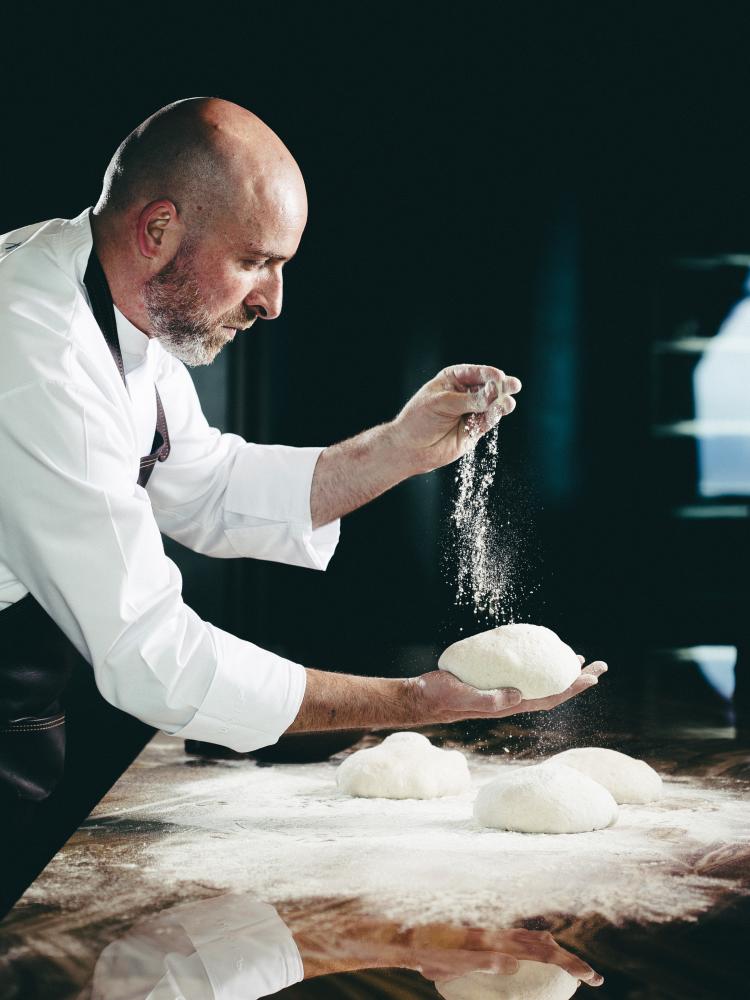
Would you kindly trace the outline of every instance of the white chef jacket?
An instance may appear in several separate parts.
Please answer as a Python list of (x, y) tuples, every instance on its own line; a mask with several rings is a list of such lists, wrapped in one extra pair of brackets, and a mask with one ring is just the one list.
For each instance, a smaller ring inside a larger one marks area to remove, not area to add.
[[(164, 553), (160, 531), (192, 549), (216, 557), (250, 556), (325, 570), (339, 539), (339, 521), (313, 531), (309, 503), (312, 477), (320, 449), (256, 445), (208, 426), (186, 367), (115, 311), (127, 382), (126, 388), (89, 306), (83, 279), (92, 245), (89, 209), (73, 220), (51, 220), (0, 237), (0, 609), (31, 593), (91, 665), (101, 694), (112, 704), (168, 734), (216, 743), (242, 752), (275, 742), (296, 717), (305, 691), (304, 668), (201, 620), (182, 600), (180, 571)], [(136, 484), (140, 457), (150, 453), (156, 419), (154, 382), (158, 387), (167, 417), (171, 446), (167, 461), (156, 464), (146, 490)]]
[(304, 979), (303, 963), (293, 936), (273, 906), (245, 895), (228, 894), (194, 904), (181, 904), (130, 930), (126, 936), (106, 946), (97, 963), (88, 995), (93, 1000), (254, 1000), (274, 994)]

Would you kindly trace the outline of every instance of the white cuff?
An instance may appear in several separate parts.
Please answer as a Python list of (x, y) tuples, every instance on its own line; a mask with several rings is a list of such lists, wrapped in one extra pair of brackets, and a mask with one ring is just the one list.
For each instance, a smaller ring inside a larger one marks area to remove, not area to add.
[(325, 570), (339, 541), (340, 522), (336, 520), (313, 531), (310, 507), (311, 486), (317, 460), (323, 448), (317, 447), (298, 448), (279, 445), (261, 445), (246, 443), (236, 456), (227, 488), (224, 507), (226, 537), (237, 555), (283, 562), (288, 564)]
[(306, 673), (304, 667), (210, 625), (206, 625), (212, 632), (217, 652), (217, 668), (204, 699), (189, 723), (171, 734), (177, 738), (204, 741), (224, 746), (239, 752), (246, 752), (275, 743), (296, 718), (305, 693)]
[[(200, 909), (179, 915), (178, 919), (190, 937), (213, 987), (216, 998), (235, 997), (259, 998), (273, 994), (303, 979), (304, 971), (301, 956), (290, 931), (270, 904), (250, 900), (241, 896), (212, 899), (203, 914)], [(219, 918), (206, 925), (205, 920), (209, 917)], [(219, 903), (218, 909), (212, 912), (211, 903)]]

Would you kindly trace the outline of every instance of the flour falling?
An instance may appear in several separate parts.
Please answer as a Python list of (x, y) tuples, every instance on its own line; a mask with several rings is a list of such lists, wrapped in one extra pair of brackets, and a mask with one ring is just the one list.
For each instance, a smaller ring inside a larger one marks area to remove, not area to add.
[(455, 575), (456, 604), (470, 607), (476, 617), (494, 625), (512, 623), (519, 610), (516, 606), (521, 599), (534, 591), (521, 583), (518, 574), (519, 556), (526, 546), (528, 526), (514, 518), (512, 522), (506, 509), (501, 513), (492, 495), (498, 464), (498, 425), (482, 437), (471, 419), (467, 423), (466, 432), (470, 440), (469, 449), (459, 461), (454, 481), (455, 494), (449, 516), (450, 529), (444, 554), (444, 563), (450, 575)]
[(467, 422), (466, 432), (470, 439), (470, 447), (459, 462), (455, 479), (456, 495), (450, 518), (454, 532), (453, 542), (456, 577), (456, 601), (473, 607), (475, 614), (488, 616), (492, 621), (498, 621), (505, 584), (502, 568), (496, 557), (498, 546), (497, 530), (489, 510), (489, 499), (491, 487), (494, 481), (498, 454), (498, 427), (492, 428), (481, 442), (473, 422)]

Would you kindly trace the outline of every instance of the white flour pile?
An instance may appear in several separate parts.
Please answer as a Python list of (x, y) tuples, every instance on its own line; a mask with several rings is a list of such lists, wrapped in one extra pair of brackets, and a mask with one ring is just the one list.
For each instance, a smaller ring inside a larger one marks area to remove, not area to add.
[(657, 922), (696, 917), (730, 889), (729, 882), (693, 873), (697, 861), (729, 844), (750, 844), (750, 807), (728, 781), (667, 780), (664, 800), (647, 805), (622, 806), (616, 827), (592, 833), (571, 835), (523, 835), (479, 828), (470, 813), (477, 787), (501, 773), (524, 765), (469, 756), (475, 789), (458, 797), (431, 801), (359, 799), (342, 796), (335, 787), (335, 764), (327, 763), (259, 768), (227, 761), (218, 777), (214, 768), (192, 772), (189, 783), (159, 782), (159, 767), (141, 772), (150, 805), (95, 815), (93, 822), (143, 824), (144, 845), (119, 863), (160, 886), (189, 882), (221, 890), (252, 891), (261, 898), (276, 902), (322, 897), (358, 898), (368, 910), (406, 922), (467, 921), (488, 927), (503, 927), (518, 919), (558, 913), (580, 917), (597, 914), (616, 925), (627, 920)]

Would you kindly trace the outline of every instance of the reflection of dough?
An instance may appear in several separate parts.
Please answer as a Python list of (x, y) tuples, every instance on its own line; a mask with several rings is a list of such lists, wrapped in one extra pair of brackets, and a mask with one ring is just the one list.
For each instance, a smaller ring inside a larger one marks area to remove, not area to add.
[(662, 780), (658, 773), (645, 762), (614, 750), (603, 748), (576, 748), (563, 752), (550, 759), (578, 770), (607, 788), (618, 803), (647, 803), (662, 796)]
[(447, 982), (435, 982), (438, 993), (447, 1000), (569, 1000), (578, 989), (578, 980), (557, 965), (521, 960), (516, 975), (502, 975), (483, 972), (475, 972)]
[(544, 627), (527, 624), (511, 624), (485, 631), (454, 643), (445, 650), (439, 659), (438, 667), (451, 672), (461, 680), (479, 689), (518, 688), (527, 699), (541, 698), (562, 692), (572, 684), (580, 673), (580, 662), (572, 649), (560, 640), (554, 632)]
[(526, 767), (507, 777), (500, 777), (481, 788), (474, 805), (474, 817), (484, 826), (525, 833), (580, 833), (601, 829), (614, 823), (618, 814), (618, 807), (612, 796), (604, 787), (577, 771), (562, 764), (545, 764)]
[(426, 737), (414, 732), (400, 732), (388, 737), (378, 746), (357, 751), (345, 759), (339, 767), (336, 776), (338, 786), (341, 791), (352, 796), (368, 797), (429, 799), (458, 794), (467, 790), (471, 783), (466, 758), (457, 750), (443, 750), (433, 746)]

